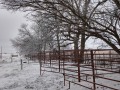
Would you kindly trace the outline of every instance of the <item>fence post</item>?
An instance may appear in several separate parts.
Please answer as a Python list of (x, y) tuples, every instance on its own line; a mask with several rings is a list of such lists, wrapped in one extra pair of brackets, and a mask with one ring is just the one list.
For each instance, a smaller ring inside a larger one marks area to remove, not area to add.
[(11, 54), (11, 64), (13, 61), (12, 55)]
[(59, 73), (60, 71), (61, 66), (60, 68), (60, 63), (61, 55), (60, 57), (61, 52), (59, 50)]
[(69, 82), (69, 90), (70, 88), (70, 80)]
[(64, 70), (65, 66), (64, 63), (65, 65), (65, 52), (63, 50), (63, 69), (64, 81), (64, 87), (65, 85), (65, 68)]
[(22, 59), (20, 59), (21, 65), (21, 69), (22, 71), (23, 67)]
[(78, 68), (78, 81), (79, 83), (81, 78), (80, 77), (80, 62), (81, 58), (79, 61), (79, 50), (77, 50), (77, 56)]
[(2, 45), (1, 47), (1, 62), (2, 60)]
[(45, 50), (43, 53), (44, 55), (43, 56), (44, 60), (44, 64), (45, 64), (46, 54)]
[(28, 58), (27, 57), (28, 63), (29, 64), (30, 63), (30, 59)]
[(112, 58), (111, 49), (109, 52), (110, 64), (112, 70)]
[(38, 56), (40, 68), (40, 76), (42, 71), (42, 66), (41, 57), (41, 53), (42, 52), (38, 53)]
[(95, 69), (94, 63), (94, 59), (93, 61), (94, 57), (93, 54), (93, 50), (91, 50), (91, 58), (92, 68), (93, 80), (93, 90), (96, 90), (95, 79), (95, 72), (94, 67)]
[(49, 54), (50, 64), (50, 68), (51, 66), (51, 52), (49, 50)]

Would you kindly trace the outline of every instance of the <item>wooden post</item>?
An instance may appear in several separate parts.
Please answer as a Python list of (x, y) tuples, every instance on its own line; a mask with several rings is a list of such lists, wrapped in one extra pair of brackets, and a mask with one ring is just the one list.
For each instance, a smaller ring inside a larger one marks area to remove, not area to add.
[(110, 62), (111, 70), (112, 68), (112, 58), (111, 49), (109, 53)]
[(103, 55), (103, 61), (104, 59), (103, 63), (105, 69), (106, 64), (106, 60), (104, 52)]
[(119, 70), (119, 74), (120, 72), (120, 66), (118, 66)]
[(79, 51), (77, 49), (76, 53), (77, 51), (76, 55), (77, 53), (77, 59), (76, 57), (78, 64), (78, 82), (80, 82), (80, 61), (82, 58), (79, 59)]
[(42, 65), (41, 58), (41, 53), (42, 52), (38, 53), (38, 58), (40, 69), (40, 74), (41, 76), (41, 71), (42, 67), (41, 69)]
[(41, 60), (42, 54), (41, 52), (39, 57), (41, 58), (39, 58), (40, 68), (40, 74), (41, 76), (42, 64)]
[(70, 88), (70, 80), (69, 82), (69, 90)]
[(64, 87), (65, 85), (65, 70), (64, 67), (65, 69), (64, 63), (65, 65), (65, 52), (63, 50), (63, 69), (64, 81)]
[(45, 51), (43, 52), (44, 56), (43, 54), (44, 62), (45, 65), (45, 59), (46, 59), (45, 55), (46, 55)]
[(58, 52), (59, 54), (58, 53), (59, 57), (59, 73), (60, 71), (60, 67), (61, 69), (60, 64), (60, 60), (61, 56), (60, 55), (60, 51)]
[(49, 56), (50, 62), (50, 68), (51, 66), (51, 52), (49, 52)]
[(94, 60), (93, 54), (93, 50), (91, 50), (91, 58), (92, 68), (93, 80), (93, 90), (96, 90), (95, 79), (95, 72), (94, 67), (95, 69), (94, 65), (94, 61), (93, 58)]
[(11, 56), (11, 64), (13, 62), (12, 55)]
[(28, 58), (27, 57), (28, 63), (29, 65), (30, 61), (29, 63), (30, 59)]
[(1, 62), (2, 60), (2, 45), (1, 47)]
[(23, 63), (22, 59), (20, 59), (21, 65), (21, 71), (23, 68)]

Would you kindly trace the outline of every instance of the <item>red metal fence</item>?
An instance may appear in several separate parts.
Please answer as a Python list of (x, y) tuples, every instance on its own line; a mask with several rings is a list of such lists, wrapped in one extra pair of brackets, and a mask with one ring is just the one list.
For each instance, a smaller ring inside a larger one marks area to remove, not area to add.
[[(114, 51), (110, 49), (105, 49), (103, 50), (85, 50), (84, 53), (84, 61), (83, 63), (79, 63), (81, 59), (78, 55), (78, 57), (75, 57), (74, 52), (76, 51), (72, 50), (64, 50), (59, 52), (57, 51), (47, 51), (36, 55), (37, 58), (39, 58), (39, 61), (41, 65), (40, 71), (40, 75), (41, 74), (46, 71), (50, 72), (59, 73), (63, 74), (64, 78), (64, 86), (68, 81), (69, 85), (69, 89), (72, 82), (73, 83), (81, 86), (86, 88), (90, 90), (97, 90), (98, 88), (102, 88), (105, 90), (120, 90), (120, 55), (118, 54)], [(81, 52), (79, 49), (78, 54)], [(85, 83), (87, 84), (83, 84), (83, 82)], [(34, 57), (35, 59), (35, 54)], [(113, 84), (115, 85), (110, 85)], [(106, 83), (107, 82), (109, 83)]]

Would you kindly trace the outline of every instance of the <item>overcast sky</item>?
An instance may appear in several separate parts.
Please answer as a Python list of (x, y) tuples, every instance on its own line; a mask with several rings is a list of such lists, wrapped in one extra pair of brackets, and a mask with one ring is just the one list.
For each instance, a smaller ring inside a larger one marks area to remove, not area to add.
[[(18, 33), (18, 29), (19, 29), (22, 23), (28, 23), (27, 19), (25, 17), (26, 14), (22, 12), (18, 11), (20, 12), (17, 11), (17, 12), (8, 11), (4, 9), (1, 9), (0, 7), (0, 47), (2, 46), (4, 54), (5, 53), (11, 53), (16, 52), (14, 48), (13, 49), (12, 44), (10, 40), (11, 39), (15, 39), (13, 38), (17, 37)], [(87, 44), (88, 45), (85, 47), (90, 48), (92, 47), (90, 46), (94, 47), (92, 46), (96, 47), (95, 43), (94, 46), (92, 43), (94, 42), (88, 41)]]
[(3, 51), (3, 52), (7, 53), (11, 53), (15, 51), (13, 47), (12, 46), (12, 42), (11, 44), (10, 39), (13, 39), (17, 36), (18, 32), (19, 27), (20, 29), (21, 24), (26, 22), (27, 21), (25, 17), (25, 14), (22, 12), (16, 12), (8, 11), (4, 9), (1, 9), (0, 7), (0, 48), (2, 45)]
[[(20, 27), (22, 23), (28, 23), (27, 19), (25, 17), (26, 14), (22, 12), (18, 11), (20, 12), (17, 11), (17, 12), (8, 11), (4, 9), (3, 8), (2, 10), (0, 6), (0, 48), (2, 46), (4, 54), (5, 53), (9, 53), (16, 52), (14, 48), (12, 46), (12, 42), (11, 44), (10, 39), (14, 39), (18, 34), (18, 30)], [(90, 39), (90, 41), (88, 40), (86, 44), (88, 45), (85, 47), (89, 48), (93, 47), (91, 48), (97, 48), (98, 45), (93, 43)]]

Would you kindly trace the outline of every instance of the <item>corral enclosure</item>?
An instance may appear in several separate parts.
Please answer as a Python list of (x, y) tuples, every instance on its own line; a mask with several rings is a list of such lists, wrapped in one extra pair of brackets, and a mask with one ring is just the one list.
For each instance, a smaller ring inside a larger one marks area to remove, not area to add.
[[(80, 59), (79, 54), (77, 58), (75, 58), (74, 52), (76, 51), (72, 50), (63, 50), (59, 52), (57, 51), (48, 51), (42, 52), (38, 54), (33, 55), (29, 55), (29, 57), (33, 60), (37, 58), (37, 60), (38, 58), (41, 66), (40, 69), (40, 74), (41, 74), (47, 71), (47, 72), (51, 72), (63, 74), (64, 78), (64, 85), (69, 84), (69, 88), (74, 84), (78, 84), (76, 85), (81, 86), (85, 88), (85, 90), (120, 90), (120, 55), (115, 52), (114, 50), (110, 49), (105, 49), (103, 50), (85, 50), (84, 53), (84, 62), (80, 63), (81, 57)], [(81, 52), (79, 49), (78, 54)], [(71, 84), (72, 82), (73, 84)]]

